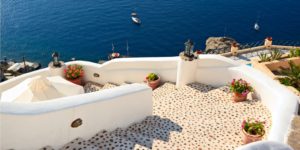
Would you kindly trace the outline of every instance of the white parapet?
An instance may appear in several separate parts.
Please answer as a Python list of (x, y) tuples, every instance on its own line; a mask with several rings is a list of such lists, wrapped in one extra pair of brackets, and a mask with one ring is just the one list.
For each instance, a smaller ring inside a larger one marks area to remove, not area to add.
[[(74, 96), (55, 99), (47, 101), (31, 103), (10, 103), (0, 102), (0, 116), (1, 120), (0, 127), (0, 149), (14, 149), (31, 150), (38, 149), (47, 145), (51, 145), (53, 148), (57, 149), (61, 147), (66, 143), (78, 137), (86, 138), (90, 138), (96, 133), (102, 130), (106, 130), (110, 131), (119, 127), (124, 128), (135, 122), (138, 122), (142, 120), (147, 116), (152, 115), (152, 91), (148, 86), (136, 83), (91, 93)], [(81, 119), (82, 125), (75, 128), (71, 126), (73, 121), (78, 119)]]
[[(112, 130), (117, 127), (124, 127), (140, 120), (146, 116), (152, 114), (152, 90), (145, 85), (135, 84), (123, 86), (108, 90), (85, 94), (48, 101), (29, 104), (0, 102), (0, 149), (36, 149), (42, 146), (54, 144), (54, 148), (58, 148), (62, 143), (66, 143), (77, 137), (81, 137), (86, 138), (91, 136), (101, 129)], [(276, 82), (262, 73), (248, 66), (239, 64), (231, 59), (216, 55), (200, 55), (197, 59), (190, 61), (184, 60), (179, 57), (153, 58), (132, 58), (116, 59), (105, 63), (101, 65), (89, 62), (81, 61), (74, 61), (65, 64), (79, 64), (83, 66), (85, 71), (85, 80), (100, 83), (114, 82), (120, 84), (127, 81), (132, 82), (142, 82), (147, 74), (151, 72), (155, 72), (165, 81), (177, 82), (175, 87), (179, 88), (189, 83), (197, 82), (218, 87), (228, 84), (233, 78), (237, 79), (241, 78), (247, 80), (254, 88), (257, 95), (272, 114), (272, 125), (267, 138), (268, 141), (274, 141), (283, 143), (289, 129), (292, 117), (298, 112), (298, 97), (280, 84)], [(28, 77), (32, 77), (38, 75), (46, 77), (51, 76), (49, 68), (45, 68), (37, 71), (22, 75), (10, 80), (0, 83), (0, 94), (6, 89), (13, 87)], [(81, 118), (83, 122), (82, 126), (75, 128), (71, 128), (70, 125), (76, 118)], [(100, 76), (93, 76), (97, 74)]]

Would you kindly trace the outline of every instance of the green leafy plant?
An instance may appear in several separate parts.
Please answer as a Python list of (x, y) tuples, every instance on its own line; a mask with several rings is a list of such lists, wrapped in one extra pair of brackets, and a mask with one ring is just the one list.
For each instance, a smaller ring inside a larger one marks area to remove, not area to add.
[(281, 74), (285, 76), (285, 77), (280, 78), (278, 79), (280, 82), (281, 83), (288, 86), (292, 86), (296, 88), (299, 92), (300, 90), (300, 66), (298, 65), (297, 65), (291, 61), (289, 61), (289, 69), (285, 69), (281, 71)]
[(249, 83), (242, 79), (236, 80), (237, 79), (233, 79), (230, 85), (230, 90), (231, 92), (235, 92), (245, 95), (249, 94), (248, 93), (253, 91), (253, 89), (250, 85)]
[(154, 81), (158, 79), (159, 78), (158, 75), (157, 75), (154, 73), (149, 73), (151, 74), (147, 74), (149, 75), (145, 78), (149, 81)]
[(289, 57), (300, 57), (300, 48), (295, 48), (297, 49), (290, 49), (289, 52)]
[(270, 59), (271, 61), (280, 59), (281, 58), (283, 54), (280, 50), (277, 49), (275, 50), (270, 53)]
[(64, 70), (65, 76), (67, 79), (76, 79), (83, 76), (84, 72), (83, 69), (84, 68), (80, 65), (75, 64), (73, 65), (66, 66), (68, 67)]
[(265, 134), (264, 126), (265, 122), (256, 120), (252, 118), (253, 119), (249, 119), (248, 117), (248, 119), (243, 121), (242, 124), (242, 129), (247, 133), (251, 135), (257, 135), (261, 136)]
[(261, 62), (266, 62), (270, 61), (270, 59), (267, 53), (261, 53), (258, 55)]

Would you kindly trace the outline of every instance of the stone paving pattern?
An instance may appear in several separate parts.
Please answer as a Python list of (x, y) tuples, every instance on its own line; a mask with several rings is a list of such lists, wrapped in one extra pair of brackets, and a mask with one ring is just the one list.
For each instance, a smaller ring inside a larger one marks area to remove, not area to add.
[[(271, 114), (259, 99), (251, 99), (245, 102), (236, 103), (232, 102), (228, 86), (218, 88), (198, 83), (193, 83), (179, 89), (175, 89), (175, 84), (167, 82), (153, 91), (153, 116), (149, 116), (141, 122), (133, 124), (125, 129), (119, 128), (111, 132), (105, 131), (101, 131), (88, 140), (79, 138), (75, 139), (61, 148), (61, 150), (113, 150), (111, 149), (120, 150), (164, 149), (169, 150), (212, 150), (216, 149), (221, 150), (230, 150), (242, 145), (241, 121), (247, 117), (258, 118), (266, 121), (266, 137), (268, 133), (271, 122)], [(51, 149), (51, 147), (45, 147), (45, 149)]]
[(287, 145), (288, 144), (293, 148), (296, 150), (300, 150), (300, 117), (299, 115), (295, 115), (295, 116), (292, 121), (291, 127), (289, 133), (287, 141)]

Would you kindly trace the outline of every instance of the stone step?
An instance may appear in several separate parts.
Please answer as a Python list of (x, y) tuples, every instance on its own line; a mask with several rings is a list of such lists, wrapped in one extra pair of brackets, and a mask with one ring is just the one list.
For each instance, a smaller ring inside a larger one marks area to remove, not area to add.
[(89, 140), (88, 141), (94, 145), (100, 150), (104, 150), (102, 149), (109, 150), (129, 150), (133, 149), (137, 146), (136, 143), (130, 141), (125, 138), (118, 136), (115, 135), (108, 132), (106, 133), (98, 134), (94, 136), (94, 137)]
[(39, 149), (40, 150), (54, 150), (54, 148), (50, 146), (46, 146)]
[(87, 81), (83, 87), (84, 87), (84, 89), (85, 93), (89, 93), (98, 91), (102, 89), (103, 85), (100, 84), (95, 82), (89, 81)]
[(115, 87), (120, 86), (118, 84), (107, 82), (109, 83), (105, 83), (102, 88), (101, 90), (114, 88)]
[(125, 129), (117, 128), (117, 129), (111, 132), (111, 134), (112, 134), (119, 137), (123, 138), (136, 144), (139, 145), (139, 148), (147, 149), (151, 149), (152, 147), (153, 139), (149, 138), (150, 137), (143, 136), (140, 134), (135, 133)]
[(147, 118), (145, 119), (140, 123), (143, 124), (148, 125), (160, 128), (164, 130), (173, 131), (175, 131), (180, 132), (182, 129), (182, 127), (181, 127), (177, 124), (171, 120), (167, 118), (162, 118), (158, 116), (154, 116), (156, 115), (152, 116), (145, 117)]
[(300, 136), (300, 116), (296, 115), (293, 118), (291, 126), (289, 130), (289, 133), (287, 137), (287, 142), (290, 146), (296, 150), (300, 149), (300, 140), (299, 142)]
[(61, 148), (59, 149), (62, 150), (71, 150), (76, 149), (76, 150), (80, 149), (84, 149), (88, 150), (86, 149), (93, 150), (98, 150), (98, 148), (94, 145), (87, 141), (81, 138), (77, 138), (73, 140), (65, 145)]
[(135, 143), (135, 145), (134, 150), (143, 150), (160, 149), (168, 149), (173, 150), (179, 149), (173, 146), (174, 144), (167, 142), (169, 141), (164, 141), (157, 139), (153, 138), (149, 138), (149, 137), (138, 134), (137, 133), (122, 129), (119, 128), (115, 130), (111, 133), (113, 134), (120, 137), (125, 138), (125, 139), (130, 141), (134, 143)]
[(103, 85), (100, 84), (95, 82), (89, 81), (87, 81), (84, 86), (84, 89), (85, 93), (89, 93), (99, 91), (101, 90), (113, 88), (119, 86), (118, 84), (110, 83), (111, 82), (106, 83)]
[(89, 143), (98, 145), (98, 144), (102, 142), (106, 139), (109, 138), (110, 134), (111, 133), (105, 130), (103, 130), (99, 132), (89, 139), (86, 141)]
[(137, 123), (128, 127), (126, 130), (134, 133), (139, 134), (145, 137), (152, 139), (156, 139), (166, 141), (170, 140), (169, 139), (169, 135), (171, 131), (161, 129), (161, 128), (149, 125), (147, 124)]

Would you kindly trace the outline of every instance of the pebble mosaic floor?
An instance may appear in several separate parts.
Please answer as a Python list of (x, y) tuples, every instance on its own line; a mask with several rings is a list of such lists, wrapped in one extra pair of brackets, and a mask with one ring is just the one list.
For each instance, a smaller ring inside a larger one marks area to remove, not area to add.
[[(179, 89), (175, 89), (175, 84), (167, 82), (153, 91), (153, 116), (149, 116), (141, 122), (132, 125), (125, 129), (117, 129), (111, 132), (101, 131), (91, 138), (87, 140), (79, 138), (72, 141), (61, 148), (61, 150), (139, 150), (147, 149), (168, 150), (230, 150), (234, 149), (242, 144), (241, 121), (247, 117), (255, 118), (259, 118), (266, 121), (266, 136), (271, 125), (271, 114), (259, 99), (251, 98), (245, 102), (236, 103), (232, 102), (228, 87), (213, 88), (214, 87), (198, 83), (193, 83)], [(51, 147), (44, 147), (45, 150), (51, 149)]]

